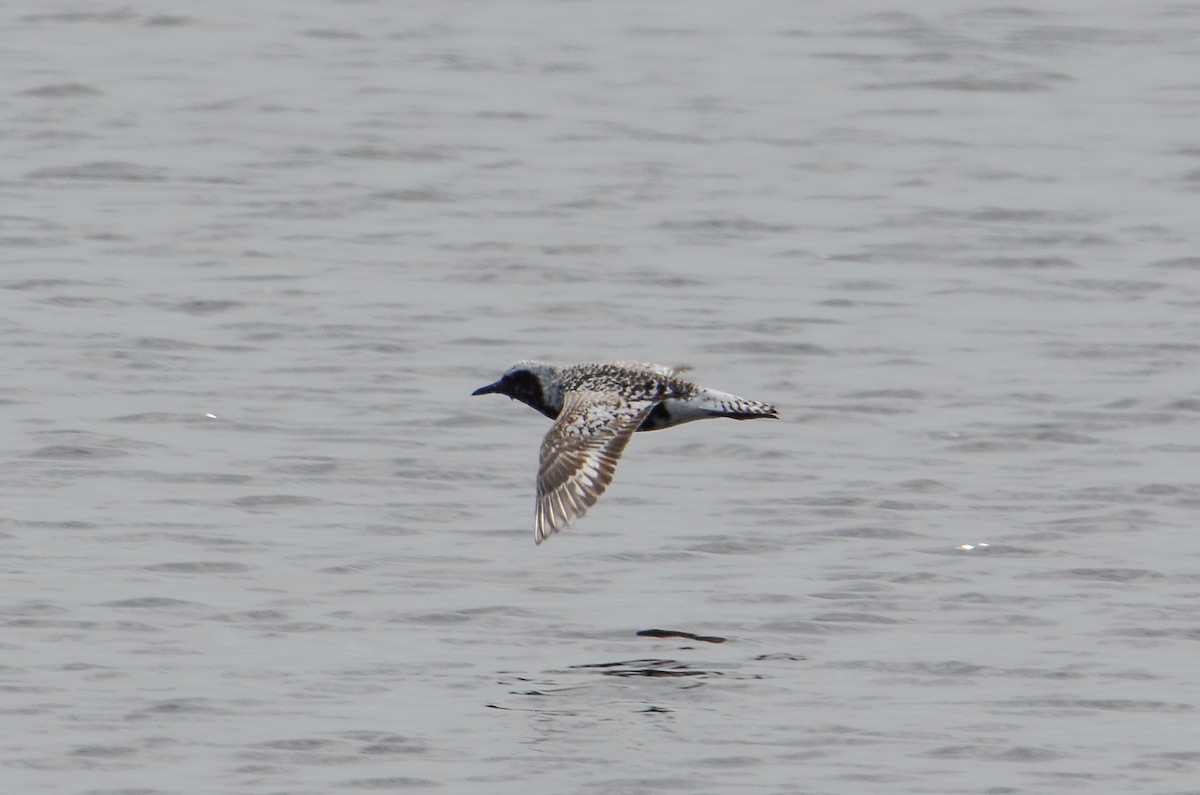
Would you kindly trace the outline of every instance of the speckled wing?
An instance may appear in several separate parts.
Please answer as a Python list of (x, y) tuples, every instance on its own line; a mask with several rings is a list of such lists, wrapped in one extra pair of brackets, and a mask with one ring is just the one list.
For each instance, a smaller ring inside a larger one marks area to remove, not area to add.
[(618, 366), (649, 371), (669, 378), (676, 377), (693, 369), (691, 365), (671, 366), (666, 366), (652, 363), (625, 361), (617, 361), (612, 363)]
[(554, 425), (543, 440), (537, 482), (537, 501), (535, 519), (535, 543), (539, 544), (551, 535), (567, 527), (591, 507), (612, 481), (619, 458), (632, 435), (657, 403), (653, 401), (630, 401), (612, 393), (573, 391), (566, 393), (562, 409)]

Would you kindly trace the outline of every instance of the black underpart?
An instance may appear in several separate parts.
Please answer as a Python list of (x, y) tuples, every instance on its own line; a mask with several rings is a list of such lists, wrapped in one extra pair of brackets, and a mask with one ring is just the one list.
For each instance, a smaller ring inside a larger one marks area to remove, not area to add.
[(658, 403), (651, 411), (636, 430), (641, 431), (647, 431), (661, 429), (668, 426), (670, 419), (670, 415), (666, 407), (665, 403)]

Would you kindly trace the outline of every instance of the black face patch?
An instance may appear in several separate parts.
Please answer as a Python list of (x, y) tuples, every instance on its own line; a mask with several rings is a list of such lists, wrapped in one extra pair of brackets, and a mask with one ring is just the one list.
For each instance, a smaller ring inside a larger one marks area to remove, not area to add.
[(520, 401), (539, 411), (552, 419), (558, 414), (547, 406), (540, 382), (534, 374), (526, 370), (520, 370), (504, 376), (500, 384), (500, 391), (507, 396)]

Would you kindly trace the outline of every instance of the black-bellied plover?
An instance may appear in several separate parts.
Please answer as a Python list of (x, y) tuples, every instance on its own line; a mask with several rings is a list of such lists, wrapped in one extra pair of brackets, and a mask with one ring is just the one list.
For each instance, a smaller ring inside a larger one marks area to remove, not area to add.
[(726, 417), (740, 420), (778, 417), (775, 406), (702, 387), (678, 376), (687, 369), (635, 362), (617, 362), (560, 367), (537, 361), (517, 361), (496, 382), (475, 390), (472, 395), (499, 393), (521, 401), (556, 421), (541, 445), (537, 485), (534, 537), (538, 544), (578, 519), (593, 505), (612, 480), (620, 456), (634, 432), (661, 429), (700, 419)]

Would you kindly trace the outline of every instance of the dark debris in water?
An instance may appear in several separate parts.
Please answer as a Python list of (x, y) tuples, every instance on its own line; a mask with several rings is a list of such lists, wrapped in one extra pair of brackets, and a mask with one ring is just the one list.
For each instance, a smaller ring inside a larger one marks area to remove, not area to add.
[(726, 642), (725, 638), (717, 636), (712, 636), (700, 635), (685, 631), (657, 629), (647, 629), (636, 632), (636, 635), (640, 637), (667, 638), (677, 637), (692, 640), (719, 644)]
[(593, 670), (608, 676), (631, 677), (637, 676), (658, 678), (708, 676), (722, 676), (721, 672), (695, 669), (680, 661), (657, 659), (638, 659), (605, 663), (585, 664), (570, 666), (572, 670)]

